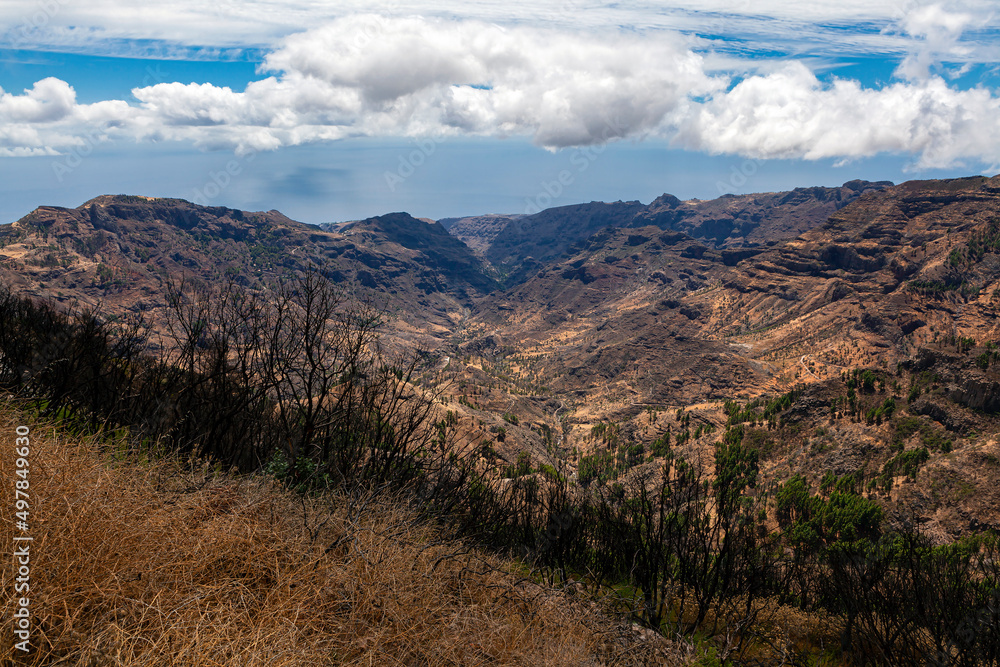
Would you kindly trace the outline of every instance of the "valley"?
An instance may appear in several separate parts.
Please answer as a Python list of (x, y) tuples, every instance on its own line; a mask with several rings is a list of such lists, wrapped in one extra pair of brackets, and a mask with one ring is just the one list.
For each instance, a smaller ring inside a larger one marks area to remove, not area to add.
[[(888, 506), (930, 523), (941, 538), (960, 536), (971, 524), (1000, 526), (995, 495), (1000, 466), (975, 462), (998, 460), (1000, 378), (995, 369), (1000, 277), (1000, 179), (974, 178), (889, 184), (854, 181), (842, 186), (684, 202), (666, 194), (647, 206), (638, 202), (592, 203), (551, 209), (532, 216), (493, 215), (434, 222), (396, 213), (358, 222), (312, 226), (290, 220), (276, 211), (253, 213), (136, 196), (103, 196), (74, 209), (43, 207), (0, 231), (0, 277), (16, 291), (64, 306), (100, 308), (109, 313), (140, 313), (155, 323), (167, 307), (166, 286), (181, 283), (197, 292), (229, 280), (247, 290), (318, 266), (340, 290), (377, 305), (387, 317), (382, 332), (390, 348), (419, 350), (429, 361), (420, 381), (441, 392), (441, 410), (455, 415), (462, 440), (484, 442), (482, 466), (499, 469), (527, 455), (532, 470), (553, 469), (580, 481), (626, 479), (658, 465), (657, 442), (667, 434), (687, 457), (709, 458), (720, 433), (733, 422), (726, 405), (762, 403), (794, 391), (796, 399), (782, 411), (749, 420), (762, 455), (762, 474), (773, 484), (804, 473), (817, 484), (826, 473), (860, 475)], [(920, 474), (883, 476), (899, 445), (899, 428), (917, 433), (901, 440), (906, 450), (924, 447), (920, 438), (952, 443), (948, 449), (930, 447)], [(869, 372), (878, 382), (862, 392), (848, 386), (854, 372)], [(889, 399), (896, 407), (877, 422), (870, 414)]]

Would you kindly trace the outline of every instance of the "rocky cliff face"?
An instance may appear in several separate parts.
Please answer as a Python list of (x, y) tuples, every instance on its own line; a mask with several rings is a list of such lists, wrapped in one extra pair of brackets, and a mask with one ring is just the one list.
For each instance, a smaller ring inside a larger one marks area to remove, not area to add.
[(639, 202), (618, 202), (614, 203), (592, 202), (592, 203), (552, 208), (533, 215), (512, 220), (498, 232), (485, 251), (485, 256), (504, 278), (506, 285), (520, 284), (547, 263), (563, 255), (572, 244), (586, 239), (604, 228), (617, 228), (626, 226), (643, 207)]
[(592, 203), (551, 208), (530, 216), (485, 216), (447, 220), (450, 231), (487, 259), (503, 277), (506, 285), (511, 286), (525, 281), (548, 263), (557, 260), (597, 233), (609, 228), (640, 228), (652, 226), (664, 231), (681, 232), (723, 252), (722, 256), (729, 265), (758, 253), (780, 241), (792, 238), (822, 223), (832, 214), (865, 193), (877, 191), (892, 185), (888, 182), (851, 181), (838, 188), (812, 187), (785, 192), (744, 195), (727, 195), (711, 201), (682, 201), (666, 193), (647, 206), (638, 202)]
[(467, 245), (451, 234), (439, 222), (417, 219), (405, 213), (393, 213), (343, 225), (338, 230), (340, 235), (361, 247), (389, 252), (400, 257), (407, 257), (425, 268), (425, 278), (437, 273), (441, 279), (435, 282), (433, 291), (447, 292), (451, 291), (465, 299), (488, 293), (497, 287), (495, 280), (490, 276), (483, 262), (472, 253)]
[[(500, 321), (537, 341), (559, 340), (565, 350), (568, 340), (593, 338), (595, 327), (604, 326), (624, 346), (649, 324), (707, 341), (726, 341), (771, 370), (777, 387), (853, 364), (894, 364), (913, 349), (958, 330), (982, 340), (1000, 335), (995, 318), (1000, 272), (1000, 200), (991, 180), (975, 178), (943, 182), (916, 182), (885, 189), (871, 189), (807, 231), (742, 259), (697, 237), (660, 226), (607, 228), (570, 247), (567, 256), (537, 271), (527, 282), (491, 299), (483, 317), (494, 325)], [(802, 359), (805, 354), (819, 370), (806, 372)], [(831, 202), (841, 195), (828, 193)]]
[(797, 236), (821, 223), (838, 210), (867, 192), (878, 191), (893, 185), (889, 181), (873, 182), (854, 180), (836, 188), (816, 187), (800, 188), (787, 192), (740, 195), (726, 195), (714, 200), (705, 201), (695, 200), (683, 202), (670, 195), (664, 195), (656, 200), (633, 222), (632, 227), (652, 224), (661, 228), (677, 230), (721, 248), (763, 247)]
[[(793, 347), (832, 363), (839, 360), (893, 363), (914, 348), (956, 332), (983, 340), (997, 336), (995, 292), (1000, 274), (1000, 257), (996, 240), (1000, 225), (1000, 202), (990, 180), (981, 177), (951, 181), (912, 182), (865, 196), (834, 214), (826, 223), (756, 257), (741, 262), (724, 280), (724, 289), (714, 301), (718, 313), (708, 328), (715, 334), (751, 338), (762, 354), (777, 353), (794, 356)], [(805, 342), (806, 335), (830, 338), (819, 351)]]

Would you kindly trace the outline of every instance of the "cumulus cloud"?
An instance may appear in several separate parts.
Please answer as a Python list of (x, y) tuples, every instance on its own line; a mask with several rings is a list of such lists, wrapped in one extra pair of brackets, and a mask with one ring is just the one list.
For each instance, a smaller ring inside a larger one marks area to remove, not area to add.
[(141, 104), (130, 129), (140, 139), (190, 141), (205, 149), (234, 149), (241, 154), (249, 151), (270, 150), (303, 143), (334, 140), (357, 134), (353, 127), (360, 119), (361, 110), (357, 102), (357, 94), (348, 89), (337, 89), (318, 81), (305, 81), (302, 76), (292, 75), (282, 79), (271, 77), (249, 84), (242, 93), (209, 84), (164, 83), (132, 91)]
[(65, 149), (81, 145), (87, 141), (99, 141), (106, 138), (105, 132), (119, 125), (133, 115), (133, 110), (125, 101), (104, 101), (92, 104), (77, 104), (75, 90), (65, 81), (51, 77), (35, 82), (33, 87), (18, 94), (6, 92), (0, 89), (0, 156), (23, 156), (54, 155)]
[(683, 125), (674, 141), (685, 147), (715, 153), (737, 153), (756, 158), (857, 158), (885, 152), (917, 155), (916, 167), (945, 167), (972, 161), (992, 165), (1000, 164), (1000, 100), (985, 89), (955, 90), (938, 76), (919, 83), (896, 83), (880, 89), (864, 89), (857, 81), (839, 80), (824, 85), (801, 63), (793, 63), (774, 73), (750, 77), (699, 107)]
[(0, 92), (0, 118), (9, 123), (27, 122), (32, 123), (58, 121), (72, 113), (76, 100), (75, 92), (66, 82), (50, 77), (35, 83), (32, 89), (26, 91), (21, 95)]
[(933, 54), (960, 48), (961, 33), (972, 23), (971, 14), (950, 12), (932, 4), (909, 12), (901, 25), (916, 43), (903, 80), (873, 90), (842, 78), (823, 83), (802, 62), (790, 62), (770, 71), (751, 72), (738, 81), (713, 69), (690, 37), (666, 31), (570, 31), (418, 17), (348, 16), (280, 40), (265, 58), (259, 79), (238, 90), (206, 83), (165, 83), (133, 89), (134, 102), (112, 101), (80, 105), (71, 86), (57, 79), (45, 79), (19, 95), (0, 92), (0, 153), (29, 155), (109, 138), (186, 141), (207, 149), (235, 149), (238, 154), (355, 136), (530, 136), (537, 145), (550, 149), (656, 136), (694, 150), (768, 158), (845, 159), (885, 152), (912, 154), (918, 167), (948, 166), (970, 161), (992, 165), (1000, 163), (1000, 100), (988, 89), (959, 90), (929, 70)]
[[(657, 131), (687, 104), (691, 95), (708, 95), (724, 88), (725, 81), (706, 74), (701, 57), (684, 47), (684, 39), (672, 33), (643, 37), (618, 34), (602, 38), (526, 28), (506, 28), (484, 23), (355, 16), (287, 38), (265, 59), (264, 70), (276, 75), (250, 84), (243, 93), (209, 85), (167, 83), (133, 90), (145, 114), (162, 120), (165, 136), (192, 136), (202, 143), (223, 140), (229, 129), (212, 131), (211, 126), (257, 128), (255, 143), (285, 144), (355, 135), (425, 135), (430, 134), (531, 135), (537, 144), (548, 148), (593, 144)], [(238, 150), (262, 148), (247, 141), (240, 141)]]

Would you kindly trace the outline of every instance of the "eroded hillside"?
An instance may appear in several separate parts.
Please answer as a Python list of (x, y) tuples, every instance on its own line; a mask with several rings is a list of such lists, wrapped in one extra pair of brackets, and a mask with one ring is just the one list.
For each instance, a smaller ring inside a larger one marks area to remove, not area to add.
[[(800, 235), (733, 262), (733, 254), (679, 231), (657, 227), (603, 228), (511, 290), (492, 296), (456, 338), (456, 350), (469, 363), (455, 375), (466, 387), (483, 386), (482, 369), (502, 369), (488, 379), (521, 396), (507, 407), (545, 400), (547, 408), (521, 409), (533, 418), (537, 439), (530, 450), (541, 461), (556, 464), (549, 432), (558, 434), (559, 449), (578, 473), (586, 457), (614, 453), (605, 466), (618, 477), (650, 457), (656, 441), (669, 431), (692, 452), (708, 457), (721, 429), (732, 422), (725, 402), (767, 401), (798, 387), (795, 402), (759, 421), (770, 427), (754, 437), (767, 444), (766, 469), (773, 480), (804, 471), (818, 482), (825, 473), (860, 475), (886, 495), (954, 537), (973, 524), (1000, 525), (992, 495), (1000, 470), (980, 463), (996, 460), (1000, 376), (995, 370), (1000, 278), (1000, 179), (975, 178), (918, 182), (868, 192)], [(860, 392), (850, 374), (865, 370), (878, 377), (877, 391)], [(902, 446), (920, 464), (901, 473)], [(925, 462), (930, 473), (916, 475)]]

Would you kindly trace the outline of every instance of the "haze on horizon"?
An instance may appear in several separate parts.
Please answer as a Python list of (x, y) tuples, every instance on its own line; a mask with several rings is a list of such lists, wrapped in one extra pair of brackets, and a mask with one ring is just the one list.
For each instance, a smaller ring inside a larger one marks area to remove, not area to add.
[(399, 210), (434, 218), (492, 212), (514, 213), (596, 199), (649, 201), (665, 191), (686, 198), (840, 183), (856, 178), (896, 181), (1000, 172), (1000, 96), (997, 92), (1000, 18), (995, 2), (803, 2), (724, 0), (631, 3), (628, 7), (585, 0), (566, 0), (543, 8), (527, 3), (337, 3), (336, 8), (307, 0), (224, 1), (210, 4), (179, 0), (164, 6), (106, 0), (11, 0), (0, 6), (0, 156), (5, 174), (0, 222), (11, 222), (41, 204), (75, 206), (96, 195), (119, 192), (174, 197), (247, 209), (277, 209), (305, 223), (353, 219)]

